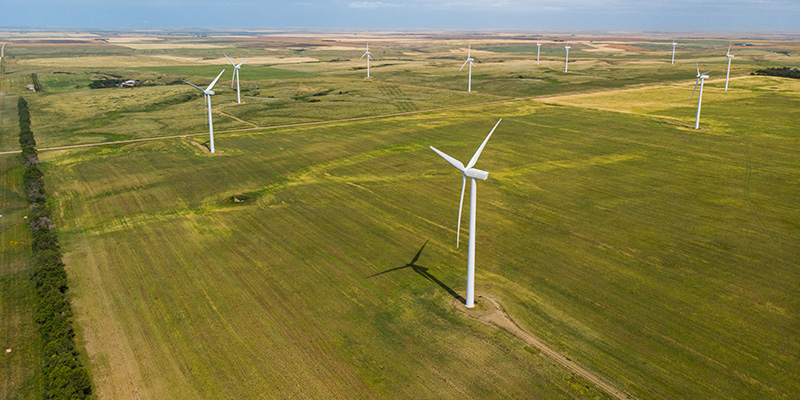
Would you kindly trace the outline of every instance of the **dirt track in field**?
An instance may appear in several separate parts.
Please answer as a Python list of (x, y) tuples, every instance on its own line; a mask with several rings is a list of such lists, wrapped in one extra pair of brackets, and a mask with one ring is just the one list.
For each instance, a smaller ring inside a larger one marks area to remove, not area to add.
[(512, 334), (530, 346), (539, 350), (545, 356), (575, 374), (585, 379), (600, 389), (616, 399), (623, 400), (634, 399), (624, 391), (618, 389), (612, 384), (603, 378), (573, 361), (563, 354), (553, 349), (540, 339), (522, 328), (510, 317), (495, 299), (485, 296), (478, 296), (480, 300), (474, 309), (467, 310), (460, 301), (453, 299), (453, 305), (459, 310), (471, 317), (483, 322), (500, 328)]

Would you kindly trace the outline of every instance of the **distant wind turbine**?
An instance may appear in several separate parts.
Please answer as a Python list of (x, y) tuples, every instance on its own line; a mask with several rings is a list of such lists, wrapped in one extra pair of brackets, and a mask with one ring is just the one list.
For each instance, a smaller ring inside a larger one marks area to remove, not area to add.
[(697, 88), (698, 82), (700, 85), (700, 89), (697, 108), (696, 122), (695, 129), (699, 129), (699, 123), (701, 107), (704, 80), (709, 78), (708, 73), (712, 72), (710, 70), (701, 74), (699, 68), (696, 60), (697, 79), (690, 101), (694, 94)]
[(475, 64), (473, 63), (474, 59), (472, 58), (471, 57), (471, 42), (468, 46), (468, 56), (465, 62), (459, 70), (459, 71), (463, 70), (464, 66), (470, 65), (468, 70), (469, 72), (468, 79), (468, 92), (471, 92), (471, 72), (472, 68)]
[(566, 54), (565, 63), (565, 72), (569, 71), (568, 70), (568, 56), (570, 47), (569, 45), (565, 45)]
[(673, 46), (672, 57), (671, 64), (675, 65), (674, 64), (675, 51), (677, 43), (674, 40), (672, 44)]
[(371, 77), (370, 76), (370, 60), (372, 59), (370, 54), (371, 54), (369, 50), (368, 43), (366, 45), (366, 52), (362, 55), (360, 59), (363, 59), (366, 55), (367, 59), (367, 78)]
[(241, 104), (240, 90), (239, 71), (242, 65), (248, 61), (247, 59), (239, 64), (235, 64), (228, 56), (224, 54), (225, 56), (232, 65), (234, 69), (232, 77), (231, 88), (233, 88), (234, 78), (236, 82), (237, 98), (237, 103)]
[(211, 106), (211, 96), (215, 94), (215, 93), (212, 89), (224, 72), (224, 68), (220, 73), (212, 82), (206, 89), (204, 89), (185, 80), (182, 81), (201, 91), (204, 93), (204, 98), (206, 106), (208, 110), (208, 119), (210, 138), (210, 152), (215, 153), (213, 130), (213, 124)]
[(726, 92), (728, 89), (728, 85), (730, 73), (731, 65), (732, 58), (734, 58), (734, 55), (730, 54), (731, 45), (729, 45), (729, 48), (726, 55), (728, 62), (726, 79), (725, 90)]
[(471, 178), (470, 210), (469, 231), (468, 262), (467, 288), (465, 305), (468, 309), (474, 307), (474, 291), (475, 257), (476, 221), (477, 187), (476, 179), (486, 180), (488, 177), (488, 172), (473, 168), (492, 134), (502, 120), (501, 118), (487, 136), (479, 148), (465, 167), (461, 162), (431, 146), (429, 147), (456, 168), (462, 173), (462, 185), (461, 198), (459, 208), (459, 217), (457, 226), (457, 248), (459, 243), (460, 233), (461, 214), (463, 206), (464, 194), (467, 178)]
[(540, 50), (541, 44), (537, 39), (537, 65), (539, 65), (540, 54)]

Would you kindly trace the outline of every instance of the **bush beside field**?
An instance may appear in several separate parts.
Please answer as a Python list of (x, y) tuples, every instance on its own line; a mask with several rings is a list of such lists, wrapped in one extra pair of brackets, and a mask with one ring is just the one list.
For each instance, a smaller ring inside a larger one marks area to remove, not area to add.
[(42, 364), (44, 379), (44, 399), (83, 399), (92, 393), (92, 387), (88, 373), (79, 360), (74, 338), (75, 334), (72, 325), (72, 312), (67, 296), (68, 287), (66, 274), (54, 225), (51, 218), (42, 173), (38, 166), (39, 162), (36, 147), (36, 142), (30, 126), (30, 114), (27, 102), (21, 97), (18, 103), (19, 123), (20, 129), (19, 138), (25, 170), (23, 176), (24, 192), (30, 204), (31, 212), (27, 219), (33, 239), (32, 244), (34, 267), (33, 279), (38, 300), (34, 312), (34, 318), (39, 327), (43, 350)]

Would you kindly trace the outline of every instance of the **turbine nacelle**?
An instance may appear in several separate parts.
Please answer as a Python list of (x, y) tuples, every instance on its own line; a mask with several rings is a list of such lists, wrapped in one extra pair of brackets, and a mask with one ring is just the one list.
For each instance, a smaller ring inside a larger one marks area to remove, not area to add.
[(209, 95), (213, 95), (216, 93), (212, 90), (203, 90), (204, 94)]
[(470, 168), (463, 171), (463, 175), (469, 178), (479, 179), (482, 180), (486, 180), (488, 177), (488, 172), (474, 168)]

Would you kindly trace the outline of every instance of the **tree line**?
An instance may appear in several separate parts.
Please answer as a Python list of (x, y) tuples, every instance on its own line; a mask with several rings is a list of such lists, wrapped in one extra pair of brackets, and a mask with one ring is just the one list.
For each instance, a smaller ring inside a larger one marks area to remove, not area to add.
[(755, 71), (752, 75), (761, 75), (772, 76), (785, 77), (797, 79), (800, 79), (800, 68), (781, 67), (777, 68), (768, 68)]
[(27, 101), (20, 97), (18, 101), (19, 130), (19, 138), (24, 166), (23, 181), (24, 193), (30, 203), (29, 226), (32, 235), (33, 271), (32, 279), (35, 285), (37, 300), (34, 310), (34, 318), (39, 328), (42, 346), (42, 366), (44, 386), (43, 399), (87, 399), (92, 391), (91, 381), (87, 370), (79, 360), (72, 320), (73, 315), (68, 297), (67, 275), (65, 270), (54, 224), (52, 221), (42, 172), (40, 168), (35, 139), (31, 127), (30, 113)]

